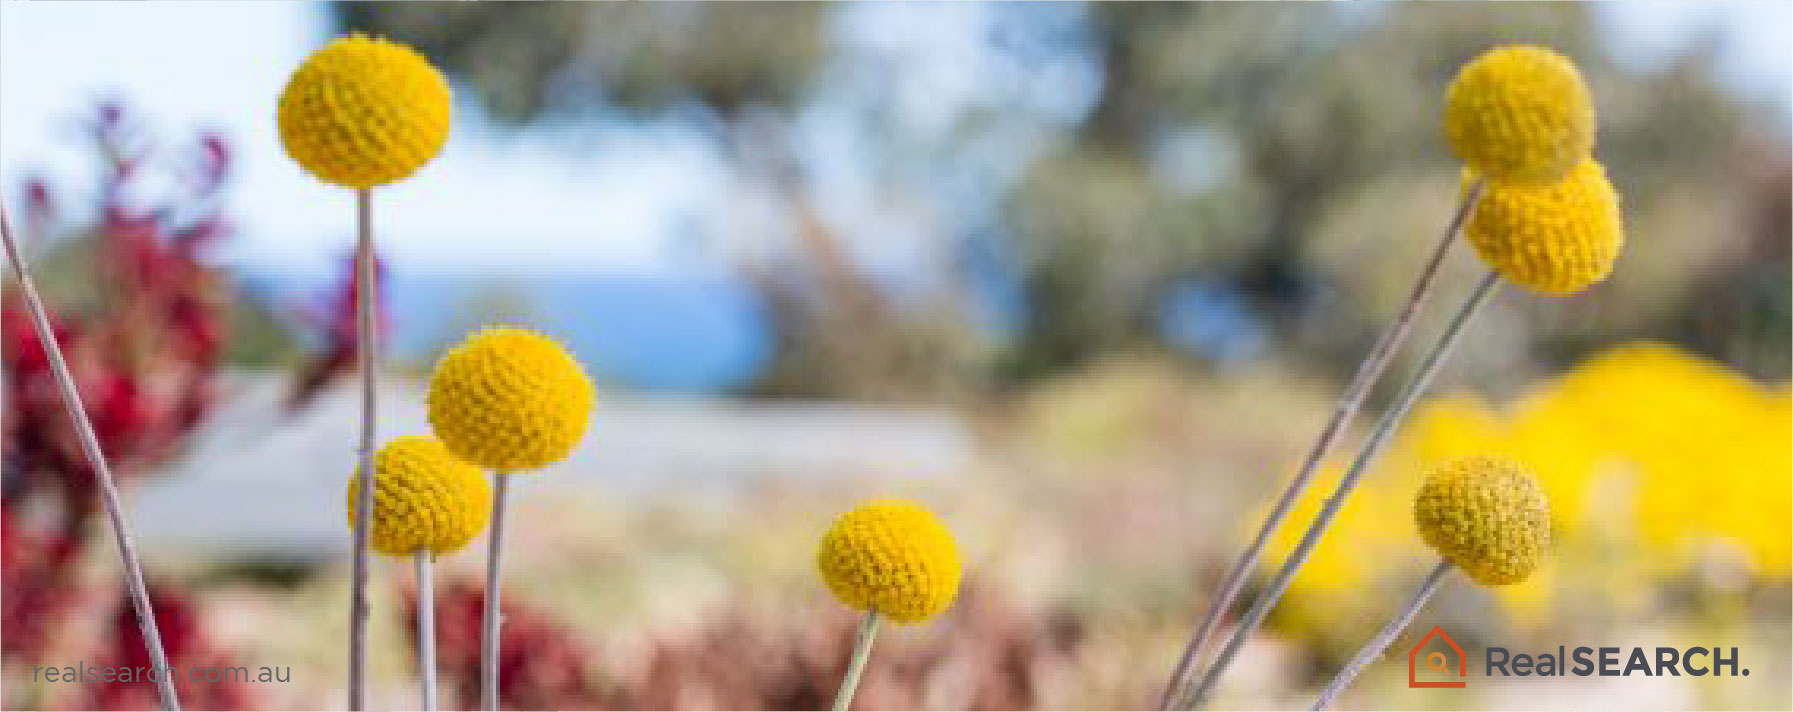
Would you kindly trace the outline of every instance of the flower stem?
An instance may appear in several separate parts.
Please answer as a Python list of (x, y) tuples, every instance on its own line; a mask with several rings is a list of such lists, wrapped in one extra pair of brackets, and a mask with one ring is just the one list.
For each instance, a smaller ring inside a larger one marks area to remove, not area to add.
[(1244, 616), (1213, 664), (1204, 675), (1190, 699), (1194, 708), (1203, 705), (1224, 672), (1269, 611), (1279, 600), (1363, 475), (1381, 452), (1391, 436), (1440, 370), (1443, 361), (1460, 339), (1471, 319), (1496, 292), (1501, 280), (1497, 272), (1490, 271), (1480, 282), (1471, 296), (1459, 310), (1390, 409), (1382, 417), (1360, 452), (1294, 550), (1285, 561), (1270, 584)]
[(849, 709), (860, 680), (868, 661), (881, 618), (875, 610), (868, 610), (857, 632), (852, 657), (844, 678), (836, 696), (832, 710), (836, 712), (843, 712)]
[(1419, 589), (1404, 609), (1379, 632), (1369, 643), (1365, 645), (1323, 690), (1310, 710), (1321, 710), (1329, 708), (1337, 696), (1345, 690), (1364, 668), (1381, 657), (1388, 647), (1408, 626), (1417, 613), (1442, 585), (1444, 577), (1454, 566), (1448, 559), (1440, 561), (1427, 576)]
[(109, 466), (98, 440), (47, 314), (6, 218), (4, 207), (0, 205), (0, 234), (7, 256), (14, 268), (36, 334), (43, 347), (80, 445), (96, 476), (105, 510), (120, 554), (129, 596), (154, 670), (159, 700), (163, 709), (176, 711), (181, 708), (173, 682), (173, 670), (168, 664), (131, 529)]
[(357, 334), (362, 392), (360, 442), (355, 524), (353, 532), (353, 554), (350, 617), (349, 686), (349, 706), (351, 710), (363, 710), (365, 705), (365, 681), (368, 605), (366, 589), (369, 572), (369, 535), (374, 496), (376, 417), (375, 372), (378, 364), (375, 329), (376, 280), (372, 238), (370, 189), (358, 189), (356, 193), (357, 213)]
[(417, 636), (418, 662), (421, 677), (422, 709), (426, 712), (434, 712), (437, 708), (437, 670), (435, 658), (435, 621), (433, 599), (433, 580), (432, 569), (433, 553), (423, 549), (415, 554), (415, 569), (417, 604)]
[(499, 674), (500, 628), (502, 622), (500, 573), (505, 513), (510, 480), (510, 473), (499, 471), (494, 474), (496, 480), (492, 510), (484, 612), (482, 625), (481, 686), (482, 709), (494, 711), (499, 710)]
[(1393, 360), (1394, 355), (1410, 334), (1419, 311), (1432, 292), (1444, 261), (1484, 189), (1484, 183), (1478, 179), (1461, 198), (1452, 218), (1421, 272), (1405, 305), (1376, 341), (1336, 403), (1335, 408), (1296, 474), (1281, 494), (1250, 544), (1227, 571), (1195, 634), (1187, 645), (1161, 696), (1160, 709), (1176, 709), (1186, 698), (1196, 662), (1216, 631), (1225, 612), (1230, 609), (1242, 590), (1250, 572), (1256, 568), (1268, 543), (1310, 485), (1320, 465), (1344, 433), (1345, 427), (1361, 408), (1370, 390), (1381, 378)]

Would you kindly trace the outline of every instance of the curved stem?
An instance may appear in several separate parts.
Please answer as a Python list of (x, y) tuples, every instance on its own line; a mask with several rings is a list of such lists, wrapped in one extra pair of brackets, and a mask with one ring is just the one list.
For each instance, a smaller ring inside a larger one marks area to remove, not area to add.
[(1410, 334), (1419, 311), (1432, 292), (1445, 259), (1484, 190), (1484, 182), (1477, 179), (1463, 195), (1451, 219), (1420, 274), (1405, 305), (1378, 338), (1341, 395), (1332, 414), (1292, 480), (1286, 486), (1250, 544), (1227, 571), (1193, 637), (1186, 646), (1160, 698), (1160, 709), (1175, 709), (1185, 699), (1195, 663), (1242, 590), (1250, 572), (1256, 569), (1270, 540), (1308, 488), (1320, 465), (1342, 436), (1346, 426), (1362, 406), (1371, 388), (1383, 377), (1396, 352)]
[(482, 625), (481, 686), (482, 709), (494, 711), (499, 710), (499, 667), (501, 614), (501, 560), (505, 515), (510, 479), (509, 472), (495, 472), (495, 487), (490, 528), (485, 603)]
[(83, 453), (94, 470), (103, 503), (121, 559), (128, 592), (154, 671), (160, 705), (167, 710), (180, 710), (180, 705), (146, 585), (133, 534), (111, 471), (87, 413), (42, 301), (35, 287), (6, 217), (4, 207), (0, 205), (0, 239), (18, 278), (34, 330), (43, 348)]
[(857, 632), (851, 661), (836, 696), (832, 710), (836, 712), (844, 712), (849, 709), (861, 677), (867, 664), (880, 621), (880, 616), (874, 611), (867, 611)]
[(3, 207), (0, 207), (0, 233), (8, 258), (12, 262), (35, 331), (43, 347), (84, 455), (94, 469), (107, 515), (120, 553), (128, 591), (152, 664), (158, 673), (155, 678), (160, 704), (166, 710), (180, 710), (179, 703), (145, 582), (133, 535), (116, 484), (46, 312), (9, 225)]
[(1224, 672), (1249, 638), (1286, 591), (1296, 572), (1305, 562), (1363, 475), (1381, 452), (1391, 436), (1436, 375), (1444, 360), (1460, 339), (1471, 319), (1496, 292), (1501, 280), (1499, 274), (1491, 271), (1480, 282), (1471, 296), (1459, 310), (1391, 408), (1382, 417), (1358, 456), (1323, 506), (1316, 518), (1265, 591), (1247, 612), (1211, 667), (1207, 671), (1191, 697), (1194, 707), (1203, 705)]
[(358, 236), (357, 245), (357, 284), (356, 288), (357, 332), (362, 391), (360, 441), (355, 524), (353, 532), (353, 555), (350, 612), (349, 705), (351, 710), (364, 710), (368, 606), (366, 590), (369, 571), (369, 534), (373, 510), (376, 424), (375, 372), (378, 364), (375, 329), (376, 280), (371, 228), (371, 190), (359, 188), (356, 192)]
[(420, 669), (422, 709), (426, 712), (434, 712), (437, 708), (437, 670), (435, 658), (435, 620), (433, 600), (433, 581), (432, 568), (433, 554), (426, 549), (415, 554), (415, 569), (417, 604), (417, 636), (418, 664)]
[(1388, 647), (1406, 629), (1418, 612), (1442, 585), (1444, 576), (1454, 567), (1449, 560), (1441, 560), (1426, 577), (1420, 588), (1408, 603), (1370, 642), (1366, 644), (1323, 690), (1311, 710), (1321, 710), (1329, 708), (1337, 696), (1343, 692), (1365, 667), (1381, 657)]

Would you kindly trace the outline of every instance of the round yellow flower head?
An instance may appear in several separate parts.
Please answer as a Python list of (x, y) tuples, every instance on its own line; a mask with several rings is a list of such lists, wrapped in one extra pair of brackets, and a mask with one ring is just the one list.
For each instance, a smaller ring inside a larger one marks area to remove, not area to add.
[[(402, 437), (393, 439), (376, 454), (370, 548), (387, 555), (408, 555), (424, 551), (441, 555), (463, 549), (486, 526), (492, 499), (484, 474), (476, 467), (456, 458), (437, 440), (426, 437)], [(347, 512), (351, 528), (355, 523), (358, 477), (350, 477), (347, 492)]]
[(1464, 570), (1471, 579), (1487, 587), (1521, 583), (1535, 571), (1549, 546), (1551, 531), (1549, 508), (1545, 493), (1533, 473), (1516, 462), (1503, 458), (1469, 457), (1432, 468), (1414, 501), (1414, 516), (1420, 534), (1429, 546)]
[(936, 516), (917, 504), (900, 500), (871, 500), (838, 518), (824, 537), (817, 556), (818, 569), (833, 594), (845, 604), (859, 610), (874, 611), (902, 623), (918, 622), (934, 617), (949, 607), (957, 594), (961, 572), (952, 534)]
[(358, 190), (395, 182), (410, 176), (439, 153), (450, 127), (451, 103), (449, 86), (440, 72), (411, 47), (379, 38), (351, 35), (336, 39), (311, 55), (294, 73), (280, 96), (278, 119), (281, 141), (287, 153), (307, 171), (324, 182)]
[(1488, 183), (1465, 228), (1466, 236), (1481, 257), (1511, 282), (1548, 294), (1566, 294), (1579, 291), (1608, 277), (1624, 244), (1624, 229), (1618, 196), (1600, 163), (1590, 159), (1579, 165), (1560, 183), (1544, 186)]
[(454, 454), (480, 467), (508, 472), (541, 468), (566, 457), (577, 444), (585, 431), (596, 399), (595, 388), (579, 364), (558, 342), (532, 331), (511, 327), (492, 327), (478, 331), (439, 359), (429, 384), (428, 415), (435, 432)]
[(1497, 181), (1534, 184), (1555, 182), (1592, 154), (1596, 117), (1588, 89), (1573, 61), (1547, 48), (1525, 45), (1493, 47), (1462, 67), (1448, 88), (1444, 111), (1445, 134), (1456, 155), (1477, 172)]

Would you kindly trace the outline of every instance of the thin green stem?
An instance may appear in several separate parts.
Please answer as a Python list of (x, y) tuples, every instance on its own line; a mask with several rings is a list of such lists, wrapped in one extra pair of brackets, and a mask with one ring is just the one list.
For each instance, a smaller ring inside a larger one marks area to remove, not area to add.
[(417, 604), (417, 636), (418, 664), (420, 669), (422, 709), (426, 712), (434, 712), (437, 708), (437, 670), (435, 656), (435, 621), (433, 599), (433, 585), (432, 564), (434, 554), (426, 549), (415, 553), (415, 569)]
[(1382, 417), (1360, 452), (1294, 550), (1285, 561), (1270, 584), (1244, 616), (1213, 664), (1207, 671), (1191, 697), (1192, 707), (1203, 706), (1222, 675), (1271, 609), (1279, 602), (1299, 568), (1303, 565), (1361, 478), (1378, 457), (1392, 435), (1437, 374), (1444, 360), (1457, 344), (1472, 318), (1495, 294), (1500, 283), (1500, 274), (1491, 271), (1480, 282), (1471, 296), (1459, 310), (1390, 409)]
[(1231, 609), (1251, 571), (1255, 570), (1267, 545), (1309, 487), (1322, 462), (1345, 433), (1345, 426), (1355, 417), (1373, 386), (1382, 378), (1397, 351), (1410, 334), (1419, 311), (1432, 292), (1445, 259), (1484, 190), (1484, 183), (1477, 179), (1463, 195), (1451, 219), (1420, 274), (1405, 305), (1379, 337), (1340, 396), (1334, 410), (1293, 479), (1286, 486), (1250, 544), (1227, 571), (1196, 632), (1184, 650), (1160, 698), (1160, 709), (1174, 709), (1187, 697), (1196, 661), (1207, 647), (1225, 612)]
[(496, 712), (499, 708), (499, 667), (501, 614), (501, 561), (505, 515), (511, 474), (500, 471), (495, 473), (495, 487), (489, 537), (485, 605), (482, 624), (481, 687), (482, 709)]
[(876, 611), (867, 611), (856, 635), (853, 653), (850, 663), (838, 692), (832, 709), (836, 712), (843, 712), (849, 709), (862, 675), (869, 659), (881, 618)]
[(1393, 642), (1411, 623), (1417, 613), (1442, 585), (1445, 575), (1454, 567), (1449, 560), (1441, 560), (1427, 576), (1419, 589), (1408, 603), (1370, 642), (1366, 644), (1323, 690), (1311, 710), (1322, 710), (1331, 707), (1334, 701), (1368, 665), (1379, 659)]
[(358, 711), (365, 708), (365, 683), (368, 606), (366, 589), (369, 572), (369, 535), (373, 511), (376, 425), (376, 383), (377, 355), (375, 311), (377, 284), (373, 248), (371, 206), (371, 189), (358, 189), (356, 193), (357, 213), (357, 283), (356, 287), (357, 333), (362, 393), (359, 462), (355, 508), (350, 616), (349, 685), (349, 708)]
[(0, 205), (0, 240), (17, 276), (33, 327), (43, 348), (83, 453), (94, 470), (102, 501), (120, 556), (127, 589), (154, 671), (159, 701), (163, 709), (179, 711), (180, 705), (173, 681), (174, 671), (168, 664), (130, 525), (112, 474), (48, 316), (7, 220), (4, 207)]

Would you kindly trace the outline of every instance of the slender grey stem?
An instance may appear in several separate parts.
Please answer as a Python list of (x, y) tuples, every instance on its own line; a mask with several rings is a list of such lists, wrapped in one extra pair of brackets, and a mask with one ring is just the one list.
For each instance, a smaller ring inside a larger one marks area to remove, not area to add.
[(1491, 271), (1480, 282), (1471, 296), (1459, 310), (1390, 409), (1381, 418), (1360, 452), (1294, 550), (1283, 564), (1270, 584), (1244, 616), (1213, 664), (1205, 673), (1191, 698), (1194, 708), (1203, 705), (1224, 672), (1269, 611), (1279, 602), (1299, 568), (1303, 565), (1358, 482), (1375, 460), (1412, 407), (1423, 394), (1462, 335), (1471, 319), (1496, 292), (1501, 280), (1499, 274)]
[(1454, 567), (1449, 560), (1441, 560), (1426, 577), (1420, 588), (1402, 611), (1381, 630), (1373, 639), (1357, 652), (1353, 658), (1323, 690), (1310, 710), (1322, 710), (1330, 707), (1337, 696), (1345, 690), (1363, 669), (1381, 657), (1389, 646), (1410, 624), (1417, 613), (1442, 585), (1445, 575)]
[(376, 344), (375, 307), (378, 301), (371, 221), (371, 190), (359, 188), (356, 192), (357, 212), (357, 330), (362, 392), (360, 442), (355, 525), (353, 532), (353, 554), (350, 617), (349, 684), (349, 706), (351, 710), (363, 710), (365, 705), (365, 681), (368, 604), (366, 590), (369, 571), (369, 535), (374, 498), (376, 415), (375, 374), (378, 363)]
[(499, 710), (499, 674), (500, 628), (502, 621), (500, 572), (505, 513), (510, 479), (510, 473), (499, 471), (494, 474), (496, 482), (492, 510), (484, 613), (483, 620), (481, 671), (482, 709), (493, 711)]
[(1279, 497), (1249, 546), (1228, 569), (1196, 632), (1184, 650), (1160, 698), (1160, 709), (1173, 709), (1186, 699), (1195, 664), (1241, 591), (1251, 571), (1255, 570), (1270, 540), (1308, 488), (1321, 464), (1344, 433), (1345, 427), (1358, 412), (1372, 387), (1380, 380), (1414, 326), (1418, 312), (1432, 292), (1445, 259), (1485, 187), (1478, 178), (1463, 195), (1449, 223), (1420, 274), (1404, 307), (1383, 331), (1341, 395), (1332, 414), (1296, 474)]
[(29, 270), (8, 223), (4, 208), (0, 205), (0, 233), (7, 256), (13, 265), (34, 329), (43, 348), (80, 445), (98, 481), (102, 500), (121, 558), (129, 596), (153, 667), (158, 672), (155, 678), (160, 704), (165, 710), (180, 710), (180, 705), (173, 681), (173, 670), (168, 664), (146, 585), (133, 534), (109, 465), (102, 450), (42, 301), (29, 274)]
[(867, 611), (857, 632), (851, 661), (836, 696), (832, 710), (836, 712), (843, 712), (849, 709), (864, 670), (869, 660), (871, 650), (881, 619), (877, 611)]
[(433, 580), (432, 569), (433, 553), (426, 549), (415, 553), (415, 569), (417, 604), (417, 644), (421, 683), (422, 709), (426, 712), (434, 712), (437, 708), (437, 670), (435, 656), (435, 621), (433, 599)]

